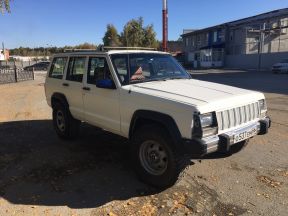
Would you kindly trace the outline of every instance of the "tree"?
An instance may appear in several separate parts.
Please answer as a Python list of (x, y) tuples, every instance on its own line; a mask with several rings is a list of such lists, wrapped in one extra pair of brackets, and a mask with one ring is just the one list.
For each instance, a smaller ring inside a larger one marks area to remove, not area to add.
[(75, 49), (97, 49), (97, 46), (96, 45), (85, 42), (85, 43), (77, 45), (78, 46), (72, 47)]
[(10, 9), (10, 0), (0, 0), (0, 9), (3, 14), (5, 10), (9, 13), (11, 12)]
[(133, 19), (128, 22), (124, 27), (123, 33), (121, 35), (123, 45), (129, 47), (138, 47), (143, 45), (143, 43), (145, 36), (143, 26), (143, 18), (141, 17), (137, 19), (138, 20)]
[(156, 32), (154, 30), (153, 25), (148, 25), (148, 26), (144, 28), (144, 39), (142, 45), (143, 46), (145, 47), (158, 48), (159, 44), (156, 39)]
[(156, 33), (152, 24), (145, 27), (143, 25), (143, 19), (144, 18), (140, 17), (137, 19), (133, 19), (127, 22), (123, 29), (123, 33), (122, 31), (120, 37), (117, 31), (117, 30), (112, 24), (108, 24), (106, 32), (103, 38), (104, 47), (105, 46), (120, 46), (122, 45), (128, 47), (146, 47), (157, 48), (159, 47), (159, 43), (156, 39)]
[(156, 33), (152, 24), (145, 27), (143, 25), (143, 19), (144, 18), (140, 17), (137, 19), (133, 19), (128, 22), (127, 23), (124, 27), (123, 31), (121, 34), (121, 40), (123, 45), (129, 47), (146, 47), (157, 48), (159, 47), (158, 43), (156, 39)]
[(108, 23), (107, 28), (104, 38), (103, 36), (103, 40), (104, 46), (120, 46), (121, 44), (120, 40), (120, 36), (118, 34), (117, 29), (113, 26), (115, 25), (109, 24)]

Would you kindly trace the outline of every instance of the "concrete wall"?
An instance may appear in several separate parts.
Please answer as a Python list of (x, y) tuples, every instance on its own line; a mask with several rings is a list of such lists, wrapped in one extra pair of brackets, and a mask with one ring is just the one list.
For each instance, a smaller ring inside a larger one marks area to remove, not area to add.
[[(225, 67), (230, 68), (251, 69), (256, 69), (258, 68), (259, 60), (259, 55), (257, 54), (250, 54), (248, 55), (242, 54), (240, 55), (226, 55), (225, 58)], [(283, 59), (288, 59), (288, 52), (282, 52), (278, 53), (267, 53), (261, 54), (261, 69), (271, 69), (272, 65), (279, 62)]]

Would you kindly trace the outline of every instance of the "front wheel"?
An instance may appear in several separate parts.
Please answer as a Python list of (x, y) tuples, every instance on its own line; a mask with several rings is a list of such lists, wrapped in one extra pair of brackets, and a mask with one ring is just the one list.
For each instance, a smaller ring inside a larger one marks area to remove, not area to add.
[(190, 161), (185, 155), (181, 154), (179, 149), (177, 149), (173, 144), (169, 135), (164, 129), (157, 125), (145, 125), (137, 130), (133, 137), (131, 149), (132, 156), (134, 165), (135, 165), (135, 170), (141, 180), (144, 182), (159, 188), (164, 188), (168, 187), (172, 185), (179, 179), (180, 175), (184, 169)]

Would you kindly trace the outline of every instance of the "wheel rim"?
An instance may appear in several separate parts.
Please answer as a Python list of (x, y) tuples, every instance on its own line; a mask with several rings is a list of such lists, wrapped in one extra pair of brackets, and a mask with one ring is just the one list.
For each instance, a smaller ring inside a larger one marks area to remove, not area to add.
[(56, 114), (56, 121), (58, 129), (62, 132), (66, 131), (65, 130), (65, 120), (63, 112), (60, 110), (58, 110)]
[(161, 175), (166, 171), (168, 164), (168, 157), (166, 152), (163, 146), (159, 143), (155, 141), (150, 140), (148, 141), (143, 142), (140, 148), (139, 155), (141, 164), (145, 170), (149, 173), (153, 175)]

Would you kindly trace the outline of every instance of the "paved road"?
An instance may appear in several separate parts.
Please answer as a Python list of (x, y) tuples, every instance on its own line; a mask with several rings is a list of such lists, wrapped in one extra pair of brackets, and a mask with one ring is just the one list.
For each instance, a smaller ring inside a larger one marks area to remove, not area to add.
[(237, 148), (229, 155), (214, 154), (200, 159), (192, 159), (193, 164), (186, 171), (185, 177), (174, 186), (164, 191), (158, 191), (145, 185), (138, 181), (132, 170), (129, 159), (127, 142), (122, 138), (86, 125), (82, 127), (79, 139), (72, 142), (65, 142), (58, 139), (53, 130), (52, 125), (50, 108), (46, 105), (43, 86), (44, 76), (38, 74), (35, 81), (30, 81), (14, 84), (0, 85), (1, 96), (0, 101), (0, 216), (9, 215), (116, 215), (240, 215), (288, 215), (288, 87), (287, 83), (288, 75), (275, 75), (265, 72), (221, 71), (211, 70), (207, 72), (199, 71), (193, 72), (195, 79), (211, 81), (257, 90), (264, 91), (268, 100), (269, 114), (272, 118), (273, 125), (268, 135), (255, 137), (244, 150), (237, 152)]

